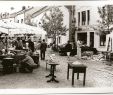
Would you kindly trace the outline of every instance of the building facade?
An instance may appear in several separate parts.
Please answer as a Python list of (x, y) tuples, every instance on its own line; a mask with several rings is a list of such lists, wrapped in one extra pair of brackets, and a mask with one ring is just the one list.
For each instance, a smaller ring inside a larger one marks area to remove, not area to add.
[(94, 6), (76, 6), (76, 26), (77, 28), (75, 37), (76, 41), (79, 40), (83, 41), (82, 42), (82, 44), (92, 47), (96, 48), (98, 51), (106, 51), (106, 38), (104, 35), (104, 37), (97, 34), (98, 31), (93, 28), (99, 23), (96, 22), (100, 19), (98, 11), (98, 7)]
[[(41, 20), (46, 12), (46, 14), (48, 14), (50, 9), (51, 9), (52, 6), (48, 6), (50, 7), (46, 7), (42, 8), (43, 10), (40, 9), (40, 11), (34, 13), (32, 16), (31, 22), (36, 23), (34, 24), (38, 24), (35, 26), (40, 27), (41, 27)], [(67, 8), (63, 6), (60, 6), (59, 8), (62, 12), (64, 16), (63, 17), (63, 24), (65, 27), (65, 24), (68, 30), (69, 28), (69, 12)], [(67, 42), (69, 39), (69, 30), (68, 32), (67, 30), (66, 35), (62, 35), (56, 36), (56, 44), (61, 45), (67, 43)], [(53, 42), (52, 38), (49, 37), (49, 39), (48, 37), (46, 41), (48, 42), (48, 44)]]

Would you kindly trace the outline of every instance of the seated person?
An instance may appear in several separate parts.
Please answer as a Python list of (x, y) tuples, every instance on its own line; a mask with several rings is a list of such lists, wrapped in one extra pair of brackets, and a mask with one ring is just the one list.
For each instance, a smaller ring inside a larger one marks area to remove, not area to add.
[(35, 62), (34, 64), (34, 61), (26, 52), (23, 57), (23, 60), (21, 61), (20, 72), (25, 73), (32, 73), (34, 68), (37, 66)]

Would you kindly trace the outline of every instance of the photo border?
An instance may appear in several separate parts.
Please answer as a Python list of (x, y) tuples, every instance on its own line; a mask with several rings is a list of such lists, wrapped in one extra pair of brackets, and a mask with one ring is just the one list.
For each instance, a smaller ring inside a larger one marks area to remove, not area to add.
[[(95, 95), (99, 94), (103, 95), (102, 94), (106, 95), (109, 94), (113, 94), (113, 88), (109, 87), (111, 88), (106, 88), (102, 87), (104, 88), (52, 88), (54, 89), (49, 88), (45, 88), (39, 89), (41, 88), (33, 89), (0, 89), (0, 93), (1, 95), (6, 94), (16, 94), (20, 95), (25, 94), (33, 95), (35, 94), (46, 95), (44, 94), (51, 95), (57, 95), (61, 94), (59, 95), (64, 94), (62, 95), (70, 94), (68, 95), (73, 94), (78, 94), (76, 95), (80, 94), (78, 95), (83, 94), (81, 95), (85, 94), (88, 95), (86, 94), (92, 95), (97, 94)], [(60, 2), (64, 1), (62, 2), (67, 1), (80, 1), (78, 0), (23, 0), (26, 1), (37, 1), (41, 2), (46, 1), (50, 1), (54, 2), (56, 1)], [(109, 0), (79, 0), (82, 1), (103, 1), (101, 2), (106, 1), (111, 1)], [(3, 1), (7, 2), (8, 1), (24, 1), (22, 0), (0, 0), (0, 2)]]

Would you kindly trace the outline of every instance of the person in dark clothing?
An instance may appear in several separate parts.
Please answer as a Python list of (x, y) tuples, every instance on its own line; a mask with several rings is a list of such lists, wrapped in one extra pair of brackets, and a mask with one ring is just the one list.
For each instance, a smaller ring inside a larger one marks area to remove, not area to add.
[(15, 40), (15, 45), (17, 50), (22, 50), (23, 48), (22, 40), (18, 37), (16, 41)]
[(47, 44), (43, 38), (43, 41), (40, 46), (40, 48), (41, 60), (45, 60), (45, 54), (47, 46)]
[(22, 42), (24, 49), (26, 46), (26, 44), (25, 37), (22, 38)]
[(69, 56), (72, 49), (72, 43), (71, 45), (69, 40), (65, 47), (66, 49), (67, 55)]
[(72, 48), (72, 43), (71, 45), (69, 40), (65, 47), (67, 52), (71, 52)]
[(29, 39), (28, 44), (29, 49), (33, 52), (34, 52), (34, 42), (31, 41), (31, 39)]

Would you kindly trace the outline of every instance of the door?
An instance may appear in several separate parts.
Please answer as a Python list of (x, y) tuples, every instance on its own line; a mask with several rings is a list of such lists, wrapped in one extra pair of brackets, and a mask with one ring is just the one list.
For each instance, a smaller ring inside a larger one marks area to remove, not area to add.
[(94, 32), (90, 32), (90, 47), (94, 47)]

